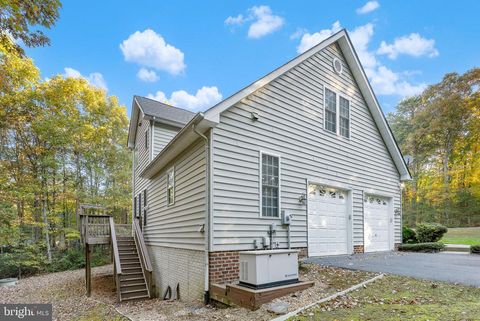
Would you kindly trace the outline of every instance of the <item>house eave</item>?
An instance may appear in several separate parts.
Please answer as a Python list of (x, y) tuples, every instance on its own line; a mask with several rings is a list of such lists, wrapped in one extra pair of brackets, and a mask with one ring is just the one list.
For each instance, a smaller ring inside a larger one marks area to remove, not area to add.
[(172, 126), (175, 127), (183, 128), (186, 124), (185, 123), (169, 120), (159, 117), (149, 115), (145, 115), (145, 117), (144, 118), (148, 120), (152, 120), (156, 123), (159, 123)]
[(195, 117), (180, 130), (177, 134), (147, 166), (140, 174), (141, 177), (146, 178), (151, 178), (164, 168), (182, 152), (199, 138), (198, 134), (194, 132), (195, 128), (199, 133), (204, 133), (217, 125), (217, 122), (205, 119), (204, 114), (199, 112)]
[(142, 110), (135, 97), (134, 96), (132, 103), (132, 108), (131, 117), (129, 125), (128, 136), (127, 141), (127, 145), (129, 149), (134, 149), (135, 147), (135, 136), (136, 134), (138, 121), (141, 114), (143, 115), (144, 114)]

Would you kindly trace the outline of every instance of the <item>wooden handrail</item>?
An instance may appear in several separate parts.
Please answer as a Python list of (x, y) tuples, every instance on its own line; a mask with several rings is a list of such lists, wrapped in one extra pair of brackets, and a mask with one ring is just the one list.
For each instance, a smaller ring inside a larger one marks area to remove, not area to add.
[(114, 220), (110, 215), (109, 219), (110, 227), (110, 233), (113, 251), (114, 257), (114, 261), (116, 270), (116, 274), (118, 275), (122, 274), (122, 271), (120, 261), (116, 236)]
[(111, 215), (105, 214), (100, 214), (96, 215), (98, 214), (93, 215), (89, 214), (80, 214), (80, 217), (88, 217), (86, 216), (95, 217), (112, 217)]
[(141, 256), (146, 270), (150, 272), (154, 271), (153, 270), (150, 258), (145, 244), (142, 232), (140, 228), (139, 223), (137, 219), (133, 219), (133, 228), (135, 235), (136, 240), (137, 240)]

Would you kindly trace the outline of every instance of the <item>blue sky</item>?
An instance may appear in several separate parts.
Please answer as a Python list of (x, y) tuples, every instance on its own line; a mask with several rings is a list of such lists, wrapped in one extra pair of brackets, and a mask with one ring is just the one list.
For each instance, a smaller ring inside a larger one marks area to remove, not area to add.
[(258, 1), (137, 1), (133, 2), (103, 1), (71, 1), (64, 1), (59, 20), (52, 30), (47, 31), (52, 43), (50, 47), (28, 49), (27, 53), (41, 69), (42, 76), (47, 78), (57, 74), (75, 77), (86, 77), (92, 84), (107, 88), (109, 94), (118, 96), (129, 112), (133, 94), (154, 97), (195, 111), (204, 110), (223, 98), (227, 97), (289, 60), (339, 28), (345, 28), (350, 32), (357, 50), (384, 111), (392, 111), (399, 100), (407, 95), (421, 91), (425, 86), (439, 81), (445, 73), (454, 71), (461, 73), (479, 65), (480, 51), (478, 14), (480, 10), (479, 1)]

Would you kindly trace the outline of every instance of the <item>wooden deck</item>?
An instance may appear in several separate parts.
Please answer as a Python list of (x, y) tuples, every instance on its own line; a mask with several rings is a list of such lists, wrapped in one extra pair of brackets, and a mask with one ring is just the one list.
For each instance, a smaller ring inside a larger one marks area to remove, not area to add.
[(267, 303), (276, 298), (284, 296), (290, 293), (304, 290), (314, 285), (314, 281), (302, 281), (298, 283), (257, 290), (248, 288), (234, 284), (210, 284), (210, 298), (216, 301), (229, 305), (235, 305), (255, 310), (259, 308), (262, 304)]

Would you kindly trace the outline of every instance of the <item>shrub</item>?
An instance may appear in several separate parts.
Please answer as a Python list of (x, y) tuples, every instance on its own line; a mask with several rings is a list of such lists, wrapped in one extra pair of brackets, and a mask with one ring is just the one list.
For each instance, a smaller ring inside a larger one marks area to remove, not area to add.
[(33, 244), (29, 244), (15, 249), (9, 253), (0, 254), (0, 278), (19, 277), (25, 277), (34, 275), (42, 271), (43, 267), (45, 264), (46, 259), (42, 251), (43, 249)]
[(472, 245), (470, 248), (470, 253), (475, 254), (480, 254), (480, 245)]
[(406, 226), (403, 226), (402, 231), (402, 237), (403, 243), (417, 243), (417, 236), (415, 230), (412, 229)]
[[(52, 262), (45, 267), (47, 272), (57, 272), (61, 271), (70, 270), (80, 269), (85, 267), (85, 251), (83, 247), (74, 247), (54, 252), (52, 259)], [(108, 248), (109, 247), (101, 246), (94, 246), (91, 256), (91, 266), (94, 267), (104, 265), (110, 263), (110, 256)]]
[(435, 242), (439, 241), (448, 230), (446, 227), (440, 224), (436, 223), (422, 223), (417, 225), (416, 231), (417, 237), (418, 242), (423, 243), (428, 243)]
[[(11, 252), (0, 254), (0, 278), (18, 277), (18, 278), (30, 276), (44, 272), (56, 272), (84, 268), (85, 264), (84, 248), (79, 246), (60, 250), (54, 250), (52, 254), (52, 261), (48, 262), (45, 255), (45, 250), (44, 246), (37, 244), (30, 244), (28, 245), (23, 245), (19, 248), (12, 249)], [(110, 263), (110, 256), (108, 246), (94, 246), (91, 257), (92, 267), (104, 265)]]
[(400, 245), (398, 249), (400, 251), (425, 252), (430, 252), (432, 253), (441, 251), (445, 246), (443, 243), (435, 242), (429, 242), (427, 243), (403, 244)]

